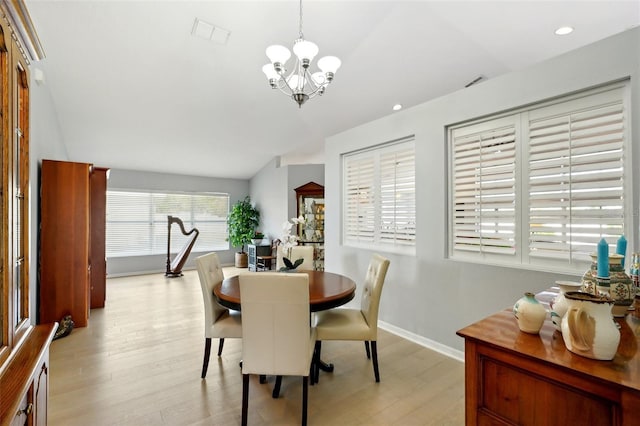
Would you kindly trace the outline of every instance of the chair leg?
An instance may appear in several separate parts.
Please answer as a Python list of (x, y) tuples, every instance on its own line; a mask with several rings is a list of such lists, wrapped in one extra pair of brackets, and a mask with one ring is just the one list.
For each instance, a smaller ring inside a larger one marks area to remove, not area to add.
[(272, 398), (276, 399), (278, 399), (282, 381), (282, 377), (283, 376), (280, 375), (276, 376), (276, 380), (272, 394)]
[(378, 365), (377, 350), (377, 341), (371, 341), (371, 347), (373, 358), (373, 364), (375, 379), (376, 382), (380, 382), (380, 378)]
[(205, 338), (205, 346), (203, 363), (201, 377), (203, 380), (206, 376), (206, 372), (207, 373), (210, 355), (211, 349), (211, 338)]
[(222, 353), (224, 344), (224, 338), (220, 338), (219, 341), (218, 356), (220, 357)]
[(319, 383), (319, 372), (320, 368), (321, 350), (321, 341), (316, 341), (315, 346), (314, 352), (315, 362), (313, 363), (314, 375), (314, 379), (315, 383)]
[(301, 421), (302, 426), (306, 426), (307, 424), (307, 414), (308, 392), (308, 377), (304, 376), (303, 379), (303, 391), (302, 412), (302, 423)]
[(367, 357), (369, 359), (371, 359), (370, 350), (369, 341), (364, 341), (365, 348)]
[(259, 383), (261, 384), (265, 384), (267, 382), (266, 375), (259, 375)]
[(249, 383), (249, 374), (243, 374), (243, 380), (242, 403), (242, 426), (247, 426), (248, 406)]

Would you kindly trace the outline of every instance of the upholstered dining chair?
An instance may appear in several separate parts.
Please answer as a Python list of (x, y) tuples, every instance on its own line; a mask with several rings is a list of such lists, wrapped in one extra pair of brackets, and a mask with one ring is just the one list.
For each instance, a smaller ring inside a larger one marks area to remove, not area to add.
[(207, 371), (210, 357), (212, 338), (219, 338), (218, 356), (221, 356), (225, 338), (242, 338), (242, 322), (240, 312), (229, 310), (218, 303), (215, 299), (213, 293), (214, 286), (223, 281), (224, 277), (222, 269), (218, 257), (216, 253), (210, 253), (196, 258), (196, 265), (203, 295), (205, 315), (205, 348), (201, 378), (205, 378)]
[(239, 275), (240, 291), (243, 318), (242, 325), (243, 337), (242, 360), (243, 387), (242, 406), (242, 425), (247, 425), (249, 393), (249, 374), (285, 376), (303, 376), (302, 424), (307, 425), (308, 378), (313, 370), (312, 364), (316, 335), (310, 323), (309, 286), (308, 275), (303, 273), (284, 274), (273, 272), (267, 272), (258, 274), (245, 273)]
[[(380, 255), (374, 254), (371, 259), (367, 270), (362, 290), (360, 309), (337, 308), (316, 313), (316, 328), (317, 332), (316, 353), (317, 359), (320, 359), (321, 347), (321, 342), (327, 340), (339, 340), (364, 341), (367, 358), (372, 359), (375, 381), (380, 382), (377, 353), (377, 328), (379, 304), (382, 289), (390, 261)], [(319, 370), (316, 362), (314, 377), (317, 383), (319, 377)]]
[(303, 262), (299, 265), (297, 269), (302, 270), (314, 270), (314, 246), (304, 246), (300, 245), (292, 247), (290, 256), (287, 256), (285, 250), (282, 245), (278, 245), (276, 251), (276, 270), (280, 270), (284, 266), (283, 257), (286, 257), (293, 262), (298, 259), (302, 258)]

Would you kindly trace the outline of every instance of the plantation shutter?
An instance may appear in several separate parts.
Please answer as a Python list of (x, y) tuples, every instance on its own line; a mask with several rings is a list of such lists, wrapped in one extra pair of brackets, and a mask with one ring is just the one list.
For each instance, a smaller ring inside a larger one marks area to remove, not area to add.
[(351, 243), (365, 242), (370, 243), (374, 241), (375, 223), (374, 166), (374, 156), (372, 152), (345, 157), (344, 163), (345, 195), (344, 240)]
[(415, 245), (415, 219), (416, 215), (415, 196), (415, 150), (413, 146), (408, 146), (389, 152), (381, 153), (380, 160), (380, 241), (384, 243), (403, 245)]
[(516, 126), (513, 118), (493, 120), (454, 130), (452, 134), (453, 149), (452, 168), (453, 192), (452, 237), (453, 251), (515, 255), (516, 194), (515, 181), (516, 159)]
[(530, 114), (529, 129), (529, 256), (536, 258), (557, 258), (569, 260), (589, 260), (589, 254), (596, 251), (597, 242), (604, 237), (611, 241), (623, 234), (624, 212), (623, 171), (625, 126), (622, 88), (618, 88), (555, 106), (540, 109)]
[(343, 242), (347, 244), (371, 247), (381, 245), (402, 250), (407, 247), (415, 247), (416, 210), (415, 197), (415, 144), (412, 137), (379, 146), (372, 149), (348, 154), (343, 157), (344, 195)]

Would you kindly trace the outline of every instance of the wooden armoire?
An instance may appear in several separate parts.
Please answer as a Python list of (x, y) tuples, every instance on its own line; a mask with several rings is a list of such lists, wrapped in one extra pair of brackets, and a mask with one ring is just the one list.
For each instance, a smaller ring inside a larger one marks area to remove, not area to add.
[(43, 160), (41, 169), (40, 222), (39, 314), (39, 323), (58, 321), (69, 314), (77, 327), (87, 326), (91, 308), (103, 307), (105, 302), (106, 267), (105, 252), (106, 188), (108, 169), (94, 167), (90, 164), (84, 163), (48, 160)]

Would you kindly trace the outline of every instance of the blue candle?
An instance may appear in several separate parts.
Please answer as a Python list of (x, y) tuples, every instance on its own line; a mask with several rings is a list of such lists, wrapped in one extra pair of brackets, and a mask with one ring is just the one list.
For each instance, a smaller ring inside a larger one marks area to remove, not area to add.
[(608, 260), (609, 252), (609, 248), (607, 243), (603, 237), (597, 245), (597, 275), (600, 277), (609, 277), (609, 264)]
[(623, 257), (621, 261), (621, 264), (624, 269), (624, 262), (626, 255), (627, 241), (623, 234), (617, 241), (616, 250), (616, 254), (622, 255)]

